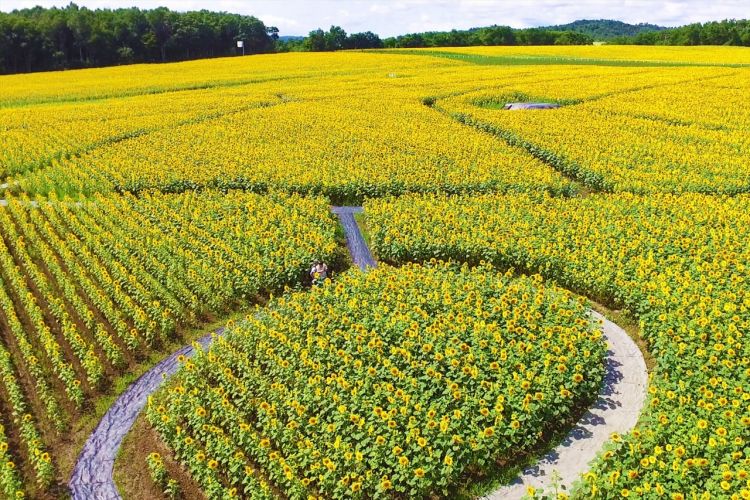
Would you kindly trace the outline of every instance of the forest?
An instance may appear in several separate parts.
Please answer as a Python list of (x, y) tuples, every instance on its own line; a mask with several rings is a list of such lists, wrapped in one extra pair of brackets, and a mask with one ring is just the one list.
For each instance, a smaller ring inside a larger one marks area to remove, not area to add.
[(656, 45), (673, 45), (686, 46), (711, 45), (750, 46), (750, 20), (727, 20), (702, 23), (696, 23), (660, 31), (654, 31), (642, 32), (632, 36), (615, 37), (608, 42), (615, 44)]
[(8, 13), (0, 12), (0, 74), (107, 66), (137, 63), (165, 62), (238, 55), (243, 53), (237, 46), (238, 41), (243, 41), (245, 54), (299, 51), (317, 52), (354, 49), (487, 46), (589, 45), (600, 39), (612, 44), (663, 45), (723, 45), (750, 46), (750, 22), (746, 20), (728, 20), (668, 28), (646, 24), (632, 25), (612, 20), (582, 20), (564, 25), (536, 28), (515, 29), (508, 26), (496, 25), (465, 30), (438, 31), (406, 34), (382, 39), (371, 31), (348, 34), (339, 26), (332, 26), (326, 31), (320, 28), (310, 31), (306, 37), (279, 37), (279, 30), (252, 16), (204, 10), (179, 12), (162, 7), (151, 9), (130, 8), (93, 10), (71, 3), (65, 7), (19, 9)]
[(385, 46), (391, 48), (402, 48), (463, 46), (532, 45), (590, 45), (594, 41), (591, 36), (573, 31), (557, 31), (541, 28), (516, 29), (506, 26), (489, 26), (489, 27), (441, 32), (430, 32), (409, 34), (390, 38), (384, 40)]
[(667, 29), (666, 27), (648, 23), (631, 24), (616, 20), (606, 19), (600, 19), (594, 20), (582, 19), (565, 24), (548, 26), (544, 29), (555, 31), (573, 31), (583, 33), (589, 35), (597, 41), (603, 41), (622, 36), (634, 36), (640, 33), (645, 32), (661, 31)]
[(164, 62), (233, 55), (237, 53), (237, 41), (243, 40), (246, 53), (274, 52), (278, 29), (266, 25), (253, 16), (207, 11), (175, 12), (163, 7), (146, 10), (136, 8), (91, 10), (72, 3), (63, 8), (36, 8), (16, 10), (10, 13), (0, 12), (0, 73), (10, 73), (106, 66), (143, 62)]

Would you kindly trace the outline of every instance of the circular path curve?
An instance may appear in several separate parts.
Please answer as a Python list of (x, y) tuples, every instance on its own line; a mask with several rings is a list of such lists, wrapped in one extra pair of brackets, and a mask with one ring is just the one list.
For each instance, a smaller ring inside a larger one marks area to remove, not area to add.
[[(188, 345), (171, 354), (145, 373), (122, 393), (108, 410), (86, 442), (78, 458), (68, 484), (73, 500), (113, 500), (121, 498), (113, 478), (114, 463), (122, 441), (129, 431), (147, 402), (148, 396), (157, 390), (164, 380), (176, 372), (181, 367), (177, 359), (181, 354), (189, 358), (194, 352), (192, 345)], [(224, 328), (219, 329), (200, 338), (197, 342), (204, 348), (210, 344), (214, 336), (223, 334)]]
[(612, 433), (623, 434), (632, 429), (637, 422), (645, 401), (648, 377), (645, 361), (639, 348), (624, 330), (595, 311), (591, 311), (593, 317), (602, 321), (602, 330), (608, 345), (605, 376), (598, 398), (559, 445), (523, 471), (512, 483), (497, 490), (485, 497), (489, 500), (510, 499), (519, 499), (526, 495), (528, 487), (546, 490), (551, 489), (556, 471), (558, 483), (569, 491), (572, 483), (588, 470), (588, 465), (609, 439)]
[[(555, 470), (559, 476), (561, 484), (568, 487), (587, 469), (588, 465), (613, 432), (625, 433), (634, 427), (644, 403), (648, 378), (645, 362), (638, 348), (625, 331), (593, 310), (592, 315), (603, 321), (603, 332), (609, 346), (607, 354), (605, 379), (598, 399), (559, 446), (540, 459), (535, 465), (526, 469), (510, 484), (488, 495), (486, 499), (520, 498), (525, 495), (528, 487), (549, 488)], [(121, 498), (113, 479), (113, 466), (122, 441), (131, 428), (150, 395), (180, 367), (176, 357), (181, 355), (190, 356), (195, 352), (192, 346), (185, 346), (160, 362), (134, 382), (111, 406), (86, 442), (78, 458), (68, 484), (73, 500), (113, 500)], [(353, 215), (362, 211), (362, 207), (332, 207), (331, 211), (338, 216), (346, 234), (347, 244), (355, 264), (362, 270), (377, 266)], [(221, 328), (197, 340), (205, 349), (216, 335), (221, 335), (225, 329)]]

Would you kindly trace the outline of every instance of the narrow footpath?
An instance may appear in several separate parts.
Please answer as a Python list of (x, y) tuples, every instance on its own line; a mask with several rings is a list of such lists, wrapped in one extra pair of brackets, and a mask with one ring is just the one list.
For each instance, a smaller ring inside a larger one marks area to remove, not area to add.
[[(142, 376), (123, 392), (105, 414), (86, 442), (78, 458), (68, 484), (73, 500), (113, 500), (121, 498), (113, 478), (114, 463), (122, 441), (132, 427), (141, 411), (145, 407), (149, 395), (156, 391), (162, 383), (181, 367), (177, 359), (181, 354), (189, 358), (195, 352), (191, 344), (183, 347), (160, 362)], [(224, 327), (204, 336), (197, 341), (204, 349), (209, 346), (215, 335), (222, 335)]]
[(625, 434), (636, 425), (645, 401), (648, 381), (648, 375), (645, 361), (638, 347), (624, 330), (595, 311), (590, 311), (593, 317), (602, 321), (602, 330), (609, 347), (606, 356), (606, 370), (602, 388), (597, 400), (558, 446), (522, 472), (512, 483), (497, 490), (484, 498), (489, 500), (510, 499), (519, 499), (526, 495), (529, 487), (550, 493), (554, 480), (568, 492), (574, 482), (589, 469), (588, 465), (609, 439), (612, 433)]
[(368, 267), (375, 268), (377, 265), (355, 219), (354, 214), (363, 212), (363, 207), (332, 207), (331, 211), (337, 215), (345, 232), (347, 244), (352, 260), (361, 270), (365, 271)]

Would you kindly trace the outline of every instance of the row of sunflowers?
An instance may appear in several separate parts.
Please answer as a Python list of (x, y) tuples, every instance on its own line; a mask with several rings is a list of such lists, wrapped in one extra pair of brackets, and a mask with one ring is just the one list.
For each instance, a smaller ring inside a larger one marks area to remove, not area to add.
[(204, 192), (175, 195), (145, 194), (138, 199), (132, 196), (96, 197), (84, 201), (13, 198), (0, 211), (0, 323), (3, 327), (0, 348), (0, 375), (4, 383), (0, 396), (7, 411), (0, 415), (0, 490), (10, 497), (28, 492), (39, 497), (60, 477), (54, 459), (68, 433), (111, 386), (111, 380), (132, 368), (138, 359), (174, 338), (176, 332), (256, 300), (257, 296), (302, 283), (310, 262), (318, 258), (335, 263), (337, 253), (336, 226), (325, 199), (288, 195)]

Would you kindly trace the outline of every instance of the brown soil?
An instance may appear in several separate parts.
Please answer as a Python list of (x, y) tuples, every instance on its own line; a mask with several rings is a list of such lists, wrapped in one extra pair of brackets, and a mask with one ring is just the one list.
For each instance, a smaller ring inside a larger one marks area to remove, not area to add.
[(191, 477), (189, 473), (176, 461), (170, 449), (165, 445), (156, 432), (148, 423), (143, 412), (138, 418), (130, 432), (123, 441), (114, 469), (114, 479), (124, 500), (137, 499), (155, 499), (164, 498), (162, 491), (156, 486), (151, 477), (145, 460), (151, 452), (156, 452), (161, 455), (163, 462), (169, 473), (169, 477), (179, 482), (181, 494), (183, 499), (197, 500), (206, 498), (199, 486)]
[(621, 310), (616, 309), (612, 309), (595, 301), (589, 300), (593, 309), (607, 317), (625, 330), (638, 347), (642, 354), (648, 371), (651, 372), (656, 364), (656, 360), (648, 348), (648, 343), (643, 337), (637, 321), (630, 315)]

